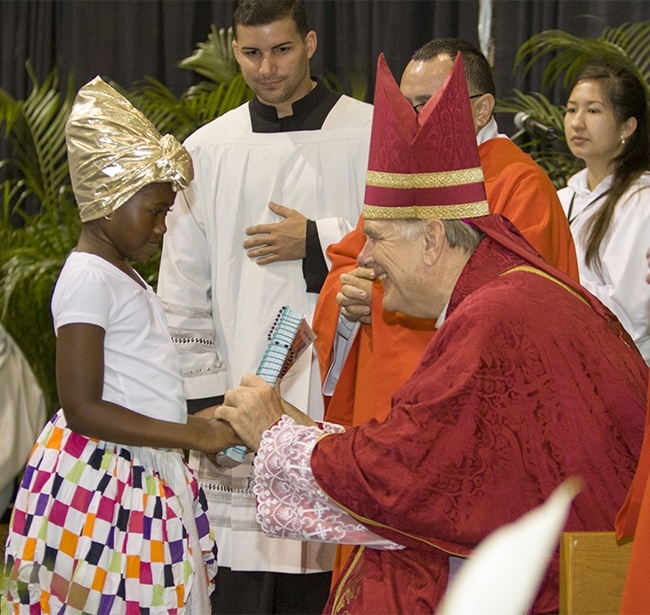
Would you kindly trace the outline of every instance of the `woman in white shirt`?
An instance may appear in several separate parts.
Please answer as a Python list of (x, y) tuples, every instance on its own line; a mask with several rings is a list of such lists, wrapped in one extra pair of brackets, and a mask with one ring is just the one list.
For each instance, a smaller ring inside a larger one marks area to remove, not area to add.
[(568, 145), (573, 154), (585, 164), (585, 168), (570, 178), (567, 187), (559, 191), (559, 196), (570, 223), (576, 246), (581, 283), (615, 313), (634, 340), (646, 362), (650, 364), (650, 288), (645, 284), (644, 257), (650, 235), (650, 151), (648, 127), (648, 104), (644, 88), (637, 76), (626, 68), (603, 64), (587, 66), (580, 75), (569, 96), (565, 118), (565, 132)]

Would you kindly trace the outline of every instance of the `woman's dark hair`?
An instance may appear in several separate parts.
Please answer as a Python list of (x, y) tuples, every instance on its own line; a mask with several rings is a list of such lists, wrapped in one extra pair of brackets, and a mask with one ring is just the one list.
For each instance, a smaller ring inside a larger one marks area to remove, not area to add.
[(304, 39), (309, 31), (305, 9), (302, 0), (240, 0), (233, 15), (233, 37), (237, 38), (237, 25), (251, 26), (266, 25), (287, 17), (291, 17), (295, 24), (298, 32)]
[(648, 102), (645, 90), (638, 77), (628, 68), (607, 64), (590, 64), (585, 67), (578, 77), (575, 85), (582, 81), (590, 81), (599, 83), (603, 95), (613, 107), (616, 120), (620, 124), (633, 117), (637, 120), (636, 130), (626, 140), (623, 150), (612, 162), (614, 175), (611, 187), (604, 202), (585, 227), (581, 239), (586, 244), (585, 257), (586, 265), (594, 270), (602, 279), (602, 264), (599, 253), (600, 245), (609, 228), (617, 203), (630, 186), (642, 173), (650, 168), (650, 139), (648, 127)]

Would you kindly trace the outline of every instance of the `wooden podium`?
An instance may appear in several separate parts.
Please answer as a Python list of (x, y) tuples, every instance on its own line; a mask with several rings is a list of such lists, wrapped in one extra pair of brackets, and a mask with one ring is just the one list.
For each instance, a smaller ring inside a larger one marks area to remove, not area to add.
[(560, 598), (559, 609), (560, 615), (617, 615), (618, 613), (631, 552), (632, 540), (622, 543), (618, 543), (614, 532), (564, 532), (560, 545)]

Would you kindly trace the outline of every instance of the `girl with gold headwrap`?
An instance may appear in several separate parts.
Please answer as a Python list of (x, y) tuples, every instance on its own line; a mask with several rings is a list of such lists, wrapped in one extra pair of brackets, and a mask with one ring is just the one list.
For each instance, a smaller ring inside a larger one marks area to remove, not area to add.
[(209, 592), (217, 569), (215, 544), (210, 534), (205, 498), (179, 449), (196, 449), (210, 454), (239, 442), (228, 426), (212, 419), (210, 409), (201, 416), (187, 416), (178, 354), (171, 340), (162, 306), (153, 291), (128, 263), (151, 257), (166, 230), (165, 221), (176, 191), (188, 185), (193, 173), (190, 155), (171, 135), (161, 137), (152, 124), (123, 97), (97, 77), (80, 90), (65, 129), (72, 182), (83, 225), (76, 250), (67, 258), (52, 296), (52, 313), (57, 336), (57, 383), (62, 407), (43, 430), (31, 454), (15, 503), (5, 554), (5, 595), (13, 607), (55, 613), (209, 613)]

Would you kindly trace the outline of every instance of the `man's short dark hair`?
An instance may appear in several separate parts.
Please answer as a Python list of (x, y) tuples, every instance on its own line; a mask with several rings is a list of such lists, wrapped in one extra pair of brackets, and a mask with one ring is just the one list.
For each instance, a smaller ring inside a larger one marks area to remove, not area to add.
[(237, 39), (237, 25), (252, 26), (265, 25), (289, 17), (293, 20), (300, 35), (304, 38), (309, 33), (305, 8), (302, 0), (240, 0), (233, 15), (233, 35)]
[(466, 75), (471, 95), (489, 93), (496, 97), (496, 88), (492, 69), (482, 52), (469, 42), (456, 38), (438, 38), (430, 41), (416, 51), (412, 57), (412, 61), (428, 61), (442, 54), (449, 55), (453, 61), (458, 52), (462, 53)]

